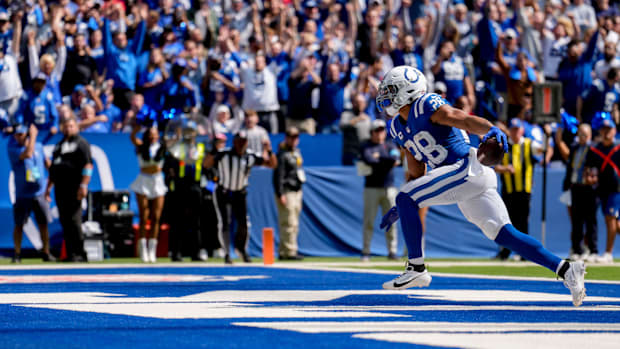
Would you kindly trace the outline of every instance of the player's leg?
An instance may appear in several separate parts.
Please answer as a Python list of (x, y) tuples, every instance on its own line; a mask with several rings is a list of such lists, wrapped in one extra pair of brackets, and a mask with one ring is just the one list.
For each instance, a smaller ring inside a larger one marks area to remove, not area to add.
[(478, 226), (488, 238), (503, 246), (507, 247), (527, 259), (549, 269), (565, 280), (565, 286), (571, 290), (574, 305), (579, 306), (585, 296), (585, 288), (583, 284), (585, 269), (583, 262), (569, 263), (556, 256), (542, 246), (540, 242), (530, 236), (520, 232), (510, 222), (507, 211), (500, 197), (495, 188), (489, 188), (480, 195), (458, 203), (459, 207), (467, 219)]
[[(395, 205), (395, 199), (399, 191), (394, 187), (389, 187), (381, 190), (383, 194), (381, 197), (380, 204), (382, 211), (382, 215), (386, 215), (390, 208)], [(395, 226), (390, 227), (392, 228), (386, 230), (386, 235), (385, 235), (388, 253), (388, 258), (393, 260), (397, 259), (397, 231)]]
[(458, 196), (458, 192), (463, 190), (468, 191), (467, 187), (472, 186), (466, 181), (470, 159), (464, 159), (456, 163), (435, 169), (424, 176), (409, 182), (402, 187), (396, 198), (396, 209), (400, 218), (401, 229), (408, 249), (408, 261), (406, 270), (400, 277), (382, 284), (385, 289), (403, 289), (411, 287), (424, 287), (430, 285), (431, 277), (425, 269), (422, 245), (423, 230), (419, 212), (420, 208), (435, 205), (455, 203)]

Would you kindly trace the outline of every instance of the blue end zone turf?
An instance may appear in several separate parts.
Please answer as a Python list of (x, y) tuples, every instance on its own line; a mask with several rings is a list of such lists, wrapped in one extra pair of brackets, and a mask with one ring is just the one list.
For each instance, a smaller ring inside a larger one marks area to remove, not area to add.
[(74, 348), (235, 347), (243, 348), (290, 347), (300, 348), (335, 347), (383, 348), (401, 345), (427, 347), (452, 347), (473, 346), (491, 348), (550, 344), (557, 347), (568, 347), (595, 342), (598, 349), (620, 344), (620, 283), (586, 283), (588, 295), (582, 307), (573, 308), (568, 290), (558, 281), (543, 281), (435, 276), (430, 288), (404, 291), (385, 291), (380, 289), (382, 283), (397, 274), (266, 267), (158, 267), (139, 267), (66, 269), (0, 269), (0, 347)]

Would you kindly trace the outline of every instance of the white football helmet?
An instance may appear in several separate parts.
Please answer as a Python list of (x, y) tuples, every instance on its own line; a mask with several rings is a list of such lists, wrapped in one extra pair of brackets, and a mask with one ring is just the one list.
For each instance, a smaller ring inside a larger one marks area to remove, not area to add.
[(386, 113), (391, 116), (395, 116), (403, 106), (410, 104), (427, 92), (427, 82), (423, 73), (417, 69), (410, 66), (399, 66), (393, 68), (385, 75), (383, 80), (380, 84), (378, 94), (376, 98), (377, 109), (381, 112), (385, 109)]

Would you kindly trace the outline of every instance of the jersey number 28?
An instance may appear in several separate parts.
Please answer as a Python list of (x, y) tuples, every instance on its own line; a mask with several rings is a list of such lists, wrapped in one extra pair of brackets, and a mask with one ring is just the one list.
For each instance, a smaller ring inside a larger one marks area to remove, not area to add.
[(440, 165), (446, 158), (449, 152), (444, 147), (437, 143), (433, 136), (428, 131), (423, 131), (414, 135), (413, 140), (407, 140), (404, 145), (418, 161), (423, 161), (423, 156), (426, 157), (433, 167)]

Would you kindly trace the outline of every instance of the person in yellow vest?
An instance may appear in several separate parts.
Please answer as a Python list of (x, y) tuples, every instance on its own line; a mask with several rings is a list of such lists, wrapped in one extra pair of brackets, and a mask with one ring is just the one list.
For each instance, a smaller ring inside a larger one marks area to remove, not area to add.
[[(534, 169), (536, 162), (536, 157), (541, 155), (543, 150), (540, 144), (528, 138), (524, 137), (524, 126), (522, 120), (514, 117), (509, 124), (509, 151), (505, 153), (501, 164), (495, 167), (495, 171), (500, 174), (502, 193), (502, 198), (506, 205), (511, 220), (515, 228), (523, 233), (528, 234), (529, 230), (529, 219), (531, 195), (533, 184)], [(508, 248), (503, 247), (497, 255), (495, 259), (506, 260), (510, 256), (511, 252)], [(516, 255), (515, 259), (520, 259)]]
[(170, 210), (170, 220), (169, 247), (173, 261), (183, 261), (183, 254), (189, 254), (193, 260), (203, 260), (207, 258), (200, 255), (200, 220), (201, 214), (200, 210), (202, 196), (201, 181), (203, 162), (205, 155), (205, 144), (196, 141), (197, 129), (196, 122), (188, 121), (182, 126), (180, 139), (174, 144), (170, 146), (165, 167), (169, 193), (166, 203)]

